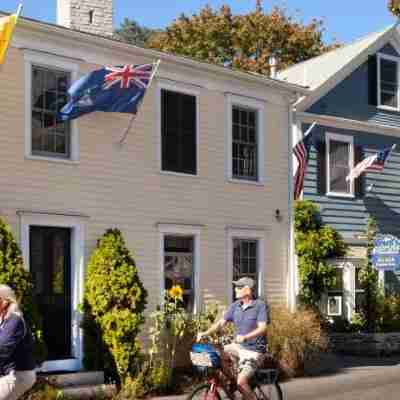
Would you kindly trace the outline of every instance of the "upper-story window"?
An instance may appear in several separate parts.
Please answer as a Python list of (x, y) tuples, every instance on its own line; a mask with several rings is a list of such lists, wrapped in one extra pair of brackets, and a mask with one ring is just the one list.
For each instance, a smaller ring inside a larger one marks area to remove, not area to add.
[(162, 171), (197, 175), (197, 96), (165, 89), (161, 89), (161, 167)]
[(228, 140), (228, 178), (233, 181), (255, 183), (263, 183), (263, 137), (262, 133), (263, 129), (263, 102), (232, 95), (228, 97), (228, 127), (229, 131)]
[(32, 114), (32, 142), (31, 146), (33, 155), (62, 157), (69, 158), (70, 154), (70, 137), (71, 133), (70, 124), (56, 121), (57, 112), (66, 104), (68, 98), (67, 91), (70, 80), (70, 73), (64, 71), (54, 70), (35, 65), (32, 65), (32, 106), (31, 110)]
[(326, 140), (327, 180), (327, 194), (332, 195), (352, 197), (354, 196), (354, 181), (346, 181), (346, 178), (354, 164), (354, 150), (353, 137), (349, 136), (326, 133)]
[(250, 109), (234, 105), (232, 109), (232, 178), (239, 179), (251, 180), (258, 181), (258, 154), (257, 115), (257, 110)]
[(383, 55), (378, 55), (378, 106), (388, 108), (390, 109), (399, 110), (399, 59), (394, 57)]
[(78, 77), (79, 65), (64, 58), (30, 50), (24, 50), (25, 68), (25, 157), (32, 159), (39, 159), (47, 161), (66, 162), (77, 162), (79, 158), (79, 140), (77, 122), (57, 122), (56, 115), (68, 100), (68, 88)]

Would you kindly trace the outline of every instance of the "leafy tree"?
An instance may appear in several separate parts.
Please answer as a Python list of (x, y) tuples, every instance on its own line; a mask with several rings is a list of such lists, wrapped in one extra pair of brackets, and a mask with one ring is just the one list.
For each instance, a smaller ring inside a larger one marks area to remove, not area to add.
[(322, 224), (320, 219), (318, 207), (310, 201), (297, 201), (295, 207), (296, 252), (299, 258), (298, 262), (299, 266), (300, 286), (300, 301), (304, 304), (317, 309), (322, 296), (335, 282), (335, 269), (329, 262), (330, 259), (341, 257), (345, 255), (347, 248), (342, 238), (338, 232), (331, 227)]
[(233, 15), (229, 6), (225, 5), (218, 10), (214, 10), (209, 6), (204, 7), (199, 13), (189, 17), (183, 14), (164, 31), (153, 34), (147, 42), (149, 47), (214, 63), (222, 64), (249, 71), (264, 73), (269, 73), (269, 57), (275, 54), (278, 58), (278, 69), (283, 68), (321, 54), (339, 45), (325, 45), (322, 39), (322, 35), (324, 31), (323, 22), (315, 19), (308, 24), (303, 24), (289, 15), (286, 9), (276, 7), (269, 13), (264, 13), (259, 0), (255, 10), (245, 15)]
[(400, 17), (400, 0), (389, 0), (388, 3), (388, 8), (391, 13), (395, 16)]
[[(140, 358), (140, 347), (137, 338), (141, 326), (144, 322), (144, 312), (146, 304), (147, 292), (139, 278), (137, 269), (133, 258), (125, 243), (120, 231), (116, 229), (109, 229), (99, 240), (96, 248), (92, 254), (87, 267), (85, 294), (86, 311), (90, 312), (101, 332), (102, 339), (114, 359), (118, 374), (122, 383), (136, 372)], [(95, 336), (92, 330), (90, 335)], [(102, 351), (101, 347), (96, 351)]]
[(126, 17), (122, 23), (120, 28), (115, 30), (114, 37), (118, 40), (135, 45), (143, 47), (146, 42), (155, 31), (151, 29), (144, 27), (140, 25), (135, 21)]
[(24, 268), (22, 255), (17, 243), (13, 236), (10, 226), (0, 219), (0, 283), (5, 284), (13, 288), (20, 303), (25, 318), (30, 326), (35, 342), (35, 357), (38, 364), (45, 360), (47, 351), (43, 340), (42, 321), (39, 315), (38, 309), (34, 301), (33, 284), (32, 277), (28, 270)]
[(377, 226), (375, 218), (370, 217), (368, 220), (366, 229), (367, 243), (367, 254), (365, 262), (360, 271), (359, 278), (361, 287), (364, 291), (364, 300), (361, 305), (361, 313), (366, 325), (367, 330), (372, 333), (375, 329), (379, 313), (380, 302), (379, 299), (381, 292), (379, 285), (378, 273), (372, 264), (371, 258), (374, 240), (377, 233)]

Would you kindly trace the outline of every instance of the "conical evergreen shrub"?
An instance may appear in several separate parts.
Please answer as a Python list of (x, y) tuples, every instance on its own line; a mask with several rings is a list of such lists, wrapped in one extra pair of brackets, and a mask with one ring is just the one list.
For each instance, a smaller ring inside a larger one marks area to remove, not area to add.
[[(118, 229), (109, 229), (99, 240), (96, 248), (92, 254), (88, 264), (85, 285), (85, 304), (86, 314), (85, 319), (88, 323), (91, 317), (101, 330), (102, 340), (110, 352), (114, 360), (121, 383), (125, 381), (126, 377), (135, 373), (140, 353), (140, 348), (137, 338), (141, 326), (144, 322), (144, 312), (146, 304), (147, 293), (139, 277), (135, 262), (130, 252), (127, 248), (121, 233)], [(94, 328), (89, 333), (94, 337)]]
[(19, 301), (26, 320), (31, 328), (35, 341), (35, 354), (36, 360), (39, 364), (45, 360), (47, 352), (43, 339), (41, 317), (35, 304), (33, 293), (33, 281), (30, 273), (24, 268), (22, 255), (17, 243), (14, 238), (10, 226), (0, 218), (0, 284), (6, 284), (13, 288)]

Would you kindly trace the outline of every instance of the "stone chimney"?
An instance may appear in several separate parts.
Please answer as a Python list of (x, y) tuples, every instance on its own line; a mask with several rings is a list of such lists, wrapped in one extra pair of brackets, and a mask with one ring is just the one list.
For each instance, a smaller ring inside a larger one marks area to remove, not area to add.
[(102, 36), (113, 36), (113, 0), (57, 0), (57, 24), (73, 29)]

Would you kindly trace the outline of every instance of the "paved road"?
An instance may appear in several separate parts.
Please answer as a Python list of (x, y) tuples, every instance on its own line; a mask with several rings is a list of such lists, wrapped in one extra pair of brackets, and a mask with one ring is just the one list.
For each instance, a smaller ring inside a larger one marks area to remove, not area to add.
[(382, 366), (352, 368), (333, 375), (322, 377), (295, 379), (282, 385), (285, 392), (285, 399), (290, 400), (386, 400), (396, 400), (400, 399), (400, 365)]
[[(373, 360), (364, 360), (342, 359), (339, 364), (332, 369), (336, 372), (329, 375), (295, 379), (282, 384), (285, 400), (400, 400), (400, 359), (394, 360), (377, 359)], [(184, 400), (187, 396), (172, 396), (170, 397), (155, 398), (152, 400)]]

